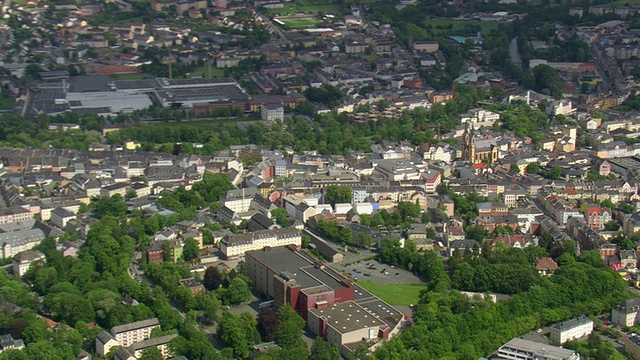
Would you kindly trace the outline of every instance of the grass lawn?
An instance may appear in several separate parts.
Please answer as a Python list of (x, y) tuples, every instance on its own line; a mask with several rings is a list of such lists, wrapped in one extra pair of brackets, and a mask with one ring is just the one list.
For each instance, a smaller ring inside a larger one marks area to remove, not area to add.
[(369, 281), (358, 281), (357, 283), (362, 287), (386, 302), (392, 305), (407, 306), (418, 303), (420, 298), (421, 291), (426, 290), (427, 286), (424, 284), (398, 284), (376, 285)]
[(431, 26), (432, 32), (441, 35), (452, 35), (475, 36), (478, 28), (482, 34), (486, 36), (493, 30), (497, 30), (499, 23), (497, 22), (487, 22), (476, 20), (455, 20), (443, 18), (438, 18), (434, 19), (429, 19), (424, 22), (425, 26)]
[[(204, 65), (200, 67), (199, 67), (192, 71), (189, 77), (201, 77), (208, 78), (209, 76), (209, 67), (208, 65)], [(222, 68), (216, 68), (213, 64), (211, 67), (211, 77), (214, 78), (223, 77), (224, 75), (224, 69)]]
[(205, 119), (192, 121), (172, 122), (165, 122), (161, 121), (144, 123), (143, 126), (153, 126), (154, 129), (163, 128), (173, 128), (186, 126), (189, 127), (194, 127), (205, 130), (220, 130), (220, 126), (226, 124), (248, 121), (254, 121), (259, 120), (260, 116), (259, 114), (251, 114), (251, 115), (235, 118), (227, 118)]
[(321, 22), (316, 19), (312, 18), (299, 18), (295, 19), (286, 19), (280, 20), (284, 22), (286, 27), (294, 29), (304, 28), (308, 28), (317, 26)]
[(10, 97), (5, 95), (1, 95), (3, 96), (0, 96), (0, 110), (12, 110), (13, 108), (13, 99)]
[(303, 13), (308, 14), (317, 14), (321, 12), (324, 14), (331, 14), (338, 15), (342, 13), (342, 10), (340, 6), (332, 3), (324, 4), (313, 4), (303, 1), (297, 1), (294, 3), (286, 3), (283, 8), (269, 9), (265, 9), (265, 11), (269, 16), (286, 15), (291, 15)]

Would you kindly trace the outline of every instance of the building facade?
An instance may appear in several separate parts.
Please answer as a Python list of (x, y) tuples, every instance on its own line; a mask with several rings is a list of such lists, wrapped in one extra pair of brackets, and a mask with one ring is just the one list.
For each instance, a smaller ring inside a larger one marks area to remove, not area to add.
[(555, 325), (551, 329), (550, 334), (552, 341), (558, 344), (563, 344), (569, 341), (582, 338), (583, 337), (588, 336), (592, 333), (594, 325), (593, 321), (584, 315), (583, 316), (565, 321)]

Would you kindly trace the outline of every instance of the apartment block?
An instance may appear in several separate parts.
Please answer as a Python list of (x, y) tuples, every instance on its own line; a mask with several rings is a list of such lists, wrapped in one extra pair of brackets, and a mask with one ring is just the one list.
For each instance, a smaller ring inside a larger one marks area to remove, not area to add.
[(594, 324), (592, 320), (583, 315), (577, 318), (571, 319), (555, 325), (551, 329), (550, 334), (552, 341), (558, 344), (563, 344), (569, 341), (582, 338), (591, 334), (593, 330)]

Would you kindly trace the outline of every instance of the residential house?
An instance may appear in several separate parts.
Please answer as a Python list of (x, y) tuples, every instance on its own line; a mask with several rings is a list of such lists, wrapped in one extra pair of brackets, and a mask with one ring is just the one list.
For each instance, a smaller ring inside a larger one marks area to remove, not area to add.
[(550, 333), (551, 340), (558, 344), (563, 344), (569, 341), (576, 340), (589, 336), (593, 332), (594, 322), (584, 315), (577, 318), (571, 319), (552, 326)]
[(152, 330), (161, 328), (157, 318), (152, 318), (150, 319), (144, 320), (122, 325), (114, 326), (110, 331), (112, 337), (122, 345), (120, 346), (128, 347), (138, 342), (150, 339)]
[(7, 334), (5, 335), (0, 335), (0, 353), (4, 351), (5, 350), (22, 350), (24, 347), (24, 343), (22, 339), (14, 339), (11, 334)]
[(199, 292), (205, 292), (206, 290), (203, 284), (195, 279), (196, 278), (188, 278), (186, 279), (181, 279), (179, 282), (180, 285), (185, 287), (189, 289), (195, 297)]
[(228, 259), (232, 258), (236, 258), (242, 255), (247, 251), (259, 250), (268, 247), (273, 247), (289, 245), (301, 246), (301, 235), (298, 230), (291, 228), (267, 230), (261, 230), (246, 234), (241, 234), (225, 236), (220, 243), (220, 250), (223, 256)]
[(624, 327), (629, 327), (637, 325), (640, 321), (640, 297), (636, 297), (634, 298), (628, 299), (616, 305), (612, 308), (611, 317), (611, 322), (616, 325)]
[(538, 272), (543, 276), (550, 276), (559, 268), (557, 264), (552, 258), (548, 257), (544, 257), (536, 259), (534, 264)]
[(105, 331), (101, 331), (96, 337), (95, 342), (96, 353), (100, 356), (106, 356), (110, 352), (112, 348), (116, 348), (122, 345), (109, 333)]
[(19, 253), (13, 257), (13, 263), (12, 267), (14, 275), (21, 277), (28, 271), (32, 264), (39, 261), (42, 262), (46, 262), (46, 256), (42, 252), (34, 250), (28, 250)]
[(64, 229), (69, 221), (76, 219), (76, 214), (62, 208), (56, 208), (51, 212), (51, 216), (50, 220), (52, 224), (62, 229)]

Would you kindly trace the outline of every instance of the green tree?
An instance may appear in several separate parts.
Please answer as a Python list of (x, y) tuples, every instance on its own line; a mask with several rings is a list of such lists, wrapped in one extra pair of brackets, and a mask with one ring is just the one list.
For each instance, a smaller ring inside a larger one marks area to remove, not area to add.
[(185, 260), (186, 261), (190, 261), (197, 258), (198, 257), (199, 249), (199, 245), (197, 241), (193, 238), (187, 238), (184, 243), (183, 252), (183, 256)]
[(308, 349), (306, 344), (302, 338), (303, 329), (305, 325), (305, 322), (295, 310), (288, 305), (282, 305), (278, 311), (278, 324), (275, 338), (275, 342), (283, 349), (283, 358), (294, 359), (300, 359), (308, 357)]
[(231, 281), (228, 287), (224, 293), (222, 300), (225, 305), (236, 305), (251, 300), (251, 291), (249, 286), (247, 282), (240, 276), (235, 276)]
[(287, 212), (285, 208), (278, 208), (271, 211), (271, 217), (275, 219), (276, 223), (283, 227), (288, 227), (291, 223), (291, 221), (288, 216)]
[(313, 344), (311, 348), (310, 360), (340, 360), (341, 358), (338, 347), (334, 345), (329, 343), (320, 337), (316, 337)]
[(530, 163), (527, 166), (526, 170), (527, 174), (536, 174), (540, 172), (540, 165), (537, 163)]
[(127, 211), (127, 206), (124, 200), (121, 195), (117, 194), (110, 197), (101, 197), (96, 200), (92, 202), (93, 210), (93, 215), (99, 219), (103, 218), (105, 216), (110, 216), (117, 217), (124, 216)]
[(510, 169), (511, 172), (514, 172), (519, 173), (520, 172), (520, 168), (517, 164), (513, 163), (515, 164), (511, 164)]
[(209, 266), (205, 271), (203, 281), (203, 285), (209, 290), (214, 290), (218, 289), (223, 282), (224, 278), (220, 269), (216, 266)]
[(605, 230), (610, 231), (617, 231), (620, 229), (620, 225), (614, 220), (611, 220), (604, 224)]
[(351, 203), (352, 199), (352, 192), (351, 187), (347, 186), (329, 185), (325, 190), (324, 198), (325, 202), (329, 203), (333, 208), (336, 203)]
[(142, 351), (140, 359), (149, 360), (162, 360), (164, 359), (161, 352), (157, 347), (153, 346), (148, 348), (147, 348)]

